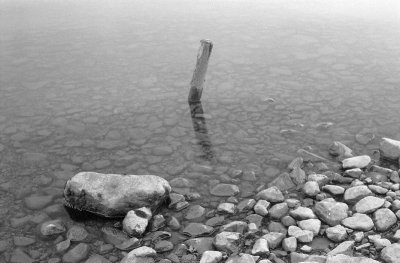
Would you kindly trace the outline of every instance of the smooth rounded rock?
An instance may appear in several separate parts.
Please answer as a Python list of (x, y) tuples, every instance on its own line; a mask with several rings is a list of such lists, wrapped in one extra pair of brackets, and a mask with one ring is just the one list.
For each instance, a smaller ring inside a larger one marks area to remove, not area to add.
[(371, 158), (367, 155), (363, 155), (361, 156), (357, 156), (348, 158), (343, 160), (342, 163), (344, 169), (359, 168), (363, 168), (367, 167), (370, 162), (371, 162)]
[(317, 182), (313, 181), (309, 181), (305, 183), (302, 189), (304, 194), (306, 194), (308, 196), (313, 197), (317, 195), (320, 191), (319, 184)]
[(282, 193), (277, 187), (273, 186), (259, 192), (256, 196), (257, 199), (260, 200), (265, 200), (269, 202), (275, 203), (282, 202), (284, 201), (284, 197)]
[(90, 212), (96, 214), (107, 217), (122, 217), (135, 208), (148, 207), (154, 210), (160, 206), (169, 196), (171, 188), (168, 182), (164, 179), (158, 176), (152, 175), (132, 175), (104, 174), (93, 172), (82, 172), (77, 174), (67, 181), (64, 191), (64, 196), (66, 203), (69, 207)]
[(365, 197), (359, 201), (354, 205), (354, 210), (358, 213), (364, 213), (366, 214), (374, 212), (376, 210), (384, 205), (385, 201), (386, 200), (376, 197), (372, 196), (368, 196), (366, 197)]
[(395, 243), (395, 244), (390, 245), (382, 249), (381, 253), (381, 257), (385, 263), (399, 263), (400, 261), (400, 245), (399, 243)]
[(395, 224), (396, 224), (397, 220), (397, 218), (396, 216), (390, 209), (386, 208), (383, 208), (376, 210), (373, 215), (375, 225), (377, 230), (382, 232), (387, 230)]
[(326, 223), (331, 226), (334, 226), (340, 224), (340, 222), (348, 216), (348, 205), (344, 203), (340, 202), (332, 201), (328, 201), (322, 200), (324, 201), (318, 202), (315, 206), (315, 213), (317, 214), (318, 218), (325, 222)]
[(354, 230), (358, 230), (367, 231), (371, 230), (374, 226), (374, 224), (371, 218), (367, 215), (359, 213), (355, 213), (353, 216), (343, 219), (342, 222), (343, 225)]
[(84, 243), (81, 243), (76, 246), (63, 255), (62, 259), (64, 263), (76, 263), (81, 261), (85, 259), (88, 255), (89, 251), (89, 247), (88, 245)]
[(357, 202), (363, 198), (367, 196), (373, 195), (370, 189), (366, 186), (364, 185), (360, 185), (358, 186), (354, 186), (347, 189), (344, 194), (344, 198), (345, 202), (349, 204), (353, 204)]
[(232, 253), (238, 250), (239, 241), (241, 236), (240, 233), (234, 232), (222, 232), (218, 234), (217, 234), (214, 239), (214, 245), (219, 251), (223, 251), (228, 253)]

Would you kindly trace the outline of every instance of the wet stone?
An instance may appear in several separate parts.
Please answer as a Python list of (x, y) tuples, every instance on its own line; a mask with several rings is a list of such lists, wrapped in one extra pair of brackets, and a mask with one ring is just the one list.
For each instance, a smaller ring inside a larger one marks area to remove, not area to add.
[(218, 234), (217, 234), (214, 239), (214, 245), (219, 251), (223, 251), (229, 253), (237, 252), (239, 243), (240, 238), (240, 234), (235, 232), (222, 232)]
[(233, 232), (237, 232), (243, 234), (247, 231), (248, 227), (248, 225), (246, 222), (242, 221), (235, 221), (228, 223), (220, 227), (220, 231)]
[(297, 248), (297, 239), (294, 237), (287, 237), (289, 238), (285, 238), (282, 242), (282, 246), (285, 251), (292, 252), (296, 250)]
[(239, 193), (239, 187), (235, 185), (231, 184), (219, 184), (215, 186), (210, 190), (210, 192), (211, 194), (215, 196), (226, 197), (233, 196)]
[(68, 263), (76, 263), (81, 261), (85, 259), (88, 255), (89, 251), (89, 247), (88, 245), (84, 243), (81, 243), (79, 244), (70, 250), (65, 254), (64, 254), (62, 258), (63, 262)]
[(245, 199), (241, 201), (240, 201), (238, 205), (237, 206), (238, 211), (241, 212), (248, 211), (252, 209), (256, 205), (256, 201), (253, 199)]
[(301, 220), (317, 218), (312, 209), (305, 207), (300, 206), (295, 209), (290, 211), (289, 215), (296, 219)]
[(284, 201), (284, 197), (281, 191), (276, 187), (272, 187), (268, 188), (259, 192), (256, 196), (257, 199), (265, 200), (269, 202), (275, 203)]
[(223, 213), (234, 214), (235, 212), (236, 206), (234, 204), (230, 203), (222, 203), (218, 205), (217, 210), (219, 212)]
[(97, 254), (94, 254), (90, 256), (85, 262), (86, 263), (111, 263), (110, 261), (102, 256)]
[(333, 195), (340, 195), (344, 193), (345, 191), (345, 189), (343, 187), (334, 185), (326, 185), (322, 187), (322, 190), (327, 192)]
[(111, 227), (104, 227), (100, 229), (103, 234), (103, 237), (106, 242), (111, 244), (116, 245), (120, 244), (123, 242), (128, 240), (129, 239), (128, 235), (124, 232), (115, 228)]
[(29, 196), (31, 197), (26, 197), (24, 200), (25, 206), (29, 209), (33, 210), (37, 210), (42, 209), (51, 203), (53, 199), (53, 196)]
[(361, 155), (363, 156), (358, 156), (352, 157), (345, 159), (342, 161), (344, 170), (345, 169), (358, 168), (363, 168), (367, 167), (370, 162), (371, 162), (371, 158), (367, 155)]
[(252, 255), (261, 256), (265, 256), (269, 254), (270, 253), (268, 245), (268, 241), (266, 239), (262, 238), (259, 239), (258, 238), (253, 246), (251, 253)]
[(22, 247), (31, 245), (35, 243), (37, 241), (34, 238), (21, 236), (14, 236), (13, 239), (14, 245)]
[(289, 226), (288, 231), (288, 235), (296, 238), (299, 242), (306, 243), (311, 242), (313, 238), (313, 232), (308, 230), (303, 230), (300, 228), (296, 226)]
[(186, 211), (186, 213), (184, 217), (185, 219), (190, 220), (201, 218), (204, 214), (205, 212), (205, 208), (199, 205), (192, 205), (194, 206), (190, 206)]
[(123, 228), (125, 232), (132, 236), (142, 236), (145, 231), (149, 221), (152, 216), (151, 210), (145, 207), (138, 209), (129, 211), (125, 217), (122, 224), (123, 224)]
[(61, 219), (57, 219), (55, 220), (47, 221), (41, 224), (40, 229), (40, 231), (41, 235), (46, 236), (50, 236), (60, 234), (65, 232), (66, 230), (64, 224)]
[(125, 251), (131, 250), (139, 246), (140, 244), (140, 240), (134, 237), (133, 237), (129, 239), (124, 241), (121, 243), (116, 245), (115, 247), (120, 250)]
[(33, 263), (34, 261), (33, 259), (22, 250), (19, 247), (12, 252), (10, 260), (11, 263)]
[(271, 232), (262, 236), (262, 238), (266, 239), (268, 241), (268, 245), (270, 249), (274, 249), (278, 247), (281, 243), (282, 241), (285, 237), (285, 235), (281, 233), (277, 232)]
[(169, 241), (165, 240), (161, 240), (155, 244), (154, 248), (157, 252), (161, 253), (165, 252), (170, 251), (173, 249), (174, 245)]
[(318, 219), (308, 219), (306, 220), (298, 221), (298, 225), (301, 229), (306, 230), (308, 230), (312, 232), (314, 236), (317, 236), (319, 233), (321, 226), (321, 221)]
[(211, 234), (214, 230), (214, 228), (210, 226), (205, 225), (200, 223), (189, 223), (184, 229), (182, 232), (185, 234), (190, 236), (191, 237), (197, 237), (199, 236)]
[(82, 241), (86, 239), (88, 235), (88, 232), (83, 227), (74, 225), (76, 226), (71, 226), (67, 232), (67, 239), (71, 240), (69, 241), (74, 241), (78, 242)]
[(222, 225), (225, 219), (225, 217), (223, 216), (217, 216), (213, 217), (207, 220), (205, 224), (209, 226), (215, 227), (214, 226)]
[(181, 227), (181, 225), (177, 218), (176, 218), (173, 216), (171, 216), (167, 222), (168, 227), (169, 227), (173, 230), (179, 230)]
[(191, 247), (193, 248), (200, 254), (204, 253), (206, 251), (213, 250), (213, 242), (214, 238), (212, 237), (202, 237), (198, 238), (195, 238), (187, 240), (185, 243), (187, 247)]
[(58, 253), (62, 253), (66, 251), (67, 251), (71, 244), (71, 242), (68, 238), (67, 240), (62, 241), (56, 244), (56, 249)]
[(351, 255), (352, 255), (354, 245), (355, 241), (345, 241), (341, 243), (326, 255), (331, 256), (333, 256), (338, 254)]
[(302, 192), (308, 196), (312, 196), (310, 197), (316, 196), (319, 192), (320, 194), (320, 189), (318, 183), (314, 181), (309, 181), (305, 183), (302, 190), (304, 191)]

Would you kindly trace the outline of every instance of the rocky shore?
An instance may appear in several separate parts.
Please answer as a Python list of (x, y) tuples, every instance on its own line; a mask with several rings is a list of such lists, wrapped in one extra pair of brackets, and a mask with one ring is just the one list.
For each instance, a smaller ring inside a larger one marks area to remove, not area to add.
[[(215, 209), (206, 208), (195, 203), (202, 198), (199, 194), (182, 191), (189, 185), (193, 187), (188, 179), (177, 177), (168, 182), (157, 176), (104, 175), (90, 172), (77, 174), (67, 183), (64, 193), (66, 204), (70, 207), (108, 217), (125, 215), (119, 219), (113, 219), (113, 225), (106, 224), (101, 229), (103, 240), (93, 240), (90, 229), (81, 224), (66, 225), (60, 218), (44, 221), (39, 218), (38, 232), (43, 239), (53, 243), (59, 256), (53, 255), (49, 260), (40, 262), (56, 263), (60, 262), (71, 263), (86, 262), (159, 263), (216, 263), (220, 262), (237, 263), (270, 263), (299, 262), (318, 263), (354, 262), (369, 263), (379, 262), (392, 263), (400, 262), (400, 178), (399, 173), (400, 141), (383, 138), (379, 150), (380, 156), (358, 155), (341, 142), (333, 142), (329, 149), (331, 161), (303, 149), (298, 151), (298, 157), (288, 164), (287, 172), (281, 174), (267, 185), (259, 188), (254, 196), (242, 197), (240, 188), (236, 184), (215, 182), (209, 189), (211, 195), (223, 200), (215, 205)], [(18, 247), (9, 257), (9, 262), (37, 262)], [(35, 200), (25, 199), (26, 205), (34, 208), (47, 206), (48, 200), (37, 196)], [(36, 241), (28, 237), (22, 238), (15, 237), (13, 242), (22, 248)], [(235, 176), (252, 177), (251, 172), (235, 170)], [(5, 249), (7, 244), (0, 242), (0, 249)], [(106, 182), (100, 178), (108, 178)]]

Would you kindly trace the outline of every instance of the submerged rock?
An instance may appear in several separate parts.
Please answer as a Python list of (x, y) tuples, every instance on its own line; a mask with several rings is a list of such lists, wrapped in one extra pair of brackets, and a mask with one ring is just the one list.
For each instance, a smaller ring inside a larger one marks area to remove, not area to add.
[(168, 182), (160, 177), (152, 175), (132, 175), (104, 174), (92, 172), (82, 172), (77, 174), (69, 180), (67, 182), (64, 190), (64, 194), (66, 205), (76, 209), (90, 212), (107, 217), (121, 217), (125, 216), (127, 212), (133, 209), (143, 207), (148, 207), (154, 209), (158, 207), (168, 198), (171, 188)]
[(130, 235), (131, 236), (142, 236), (145, 231), (152, 216), (151, 210), (145, 207), (135, 210), (133, 210), (129, 211), (122, 222), (124, 231)]
[(348, 147), (342, 143), (337, 141), (335, 141), (330, 145), (329, 149), (329, 153), (333, 156), (336, 156), (340, 158), (349, 158), (353, 156), (352, 150)]
[(219, 184), (210, 189), (210, 193), (215, 196), (226, 197), (233, 196), (239, 193), (240, 191), (238, 186), (231, 184)]
[(382, 138), (382, 140), (380, 146), (380, 152), (382, 157), (387, 159), (396, 160), (400, 158), (400, 141), (395, 140), (387, 138)]

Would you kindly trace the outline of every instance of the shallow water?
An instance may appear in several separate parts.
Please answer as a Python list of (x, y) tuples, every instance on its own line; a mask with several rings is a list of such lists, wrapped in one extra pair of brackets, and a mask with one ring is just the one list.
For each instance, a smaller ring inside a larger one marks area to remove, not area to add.
[[(344, 0), (328, 6), (317, 1), (297, 1), (293, 3), (282, 1), (167, 1), (117, 1), (112, 4), (105, 1), (0, 1), (0, 188), (1, 240), (11, 242), (13, 236), (31, 236), (37, 241), (24, 249), (34, 257), (38, 250), (43, 260), (56, 255), (53, 243), (38, 239), (36, 226), (42, 219), (60, 217), (70, 224), (74, 224), (66, 212), (51, 214), (45, 207), (62, 203), (62, 190), (67, 179), (78, 171), (87, 170), (104, 172), (160, 175), (169, 180), (178, 177), (188, 178), (198, 187), (178, 189), (182, 192), (199, 192), (203, 198), (195, 202), (210, 210), (225, 199), (209, 196), (209, 186), (219, 181), (236, 183), (241, 189), (241, 197), (254, 195), (256, 188), (268, 182), (285, 169), (301, 147), (328, 158), (327, 149), (332, 140), (340, 140), (358, 153), (373, 154), (381, 137), (400, 139), (399, 105), (400, 63), (400, 6), (398, 2), (357, 1), (350, 5)], [(202, 38), (213, 39), (214, 45), (202, 100), (203, 114), (192, 121), (187, 97), (199, 43)], [(44, 207), (29, 210), (24, 199), (33, 195), (53, 197)], [(230, 178), (233, 168), (255, 173), (243, 178)], [(96, 239), (96, 228), (104, 223), (95, 220), (86, 224)], [(193, 122), (203, 121), (208, 134), (194, 130)], [(11, 244), (2, 260), (16, 247)]]

